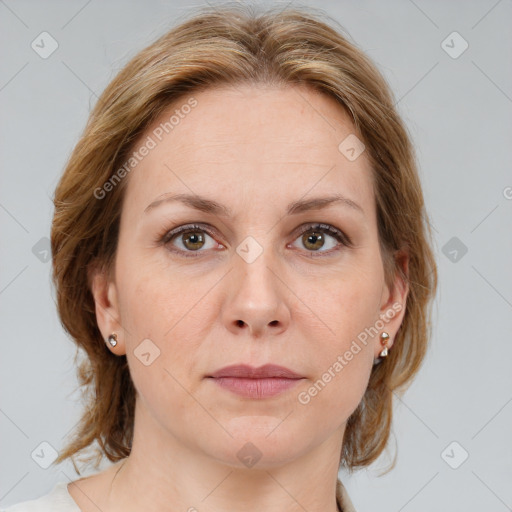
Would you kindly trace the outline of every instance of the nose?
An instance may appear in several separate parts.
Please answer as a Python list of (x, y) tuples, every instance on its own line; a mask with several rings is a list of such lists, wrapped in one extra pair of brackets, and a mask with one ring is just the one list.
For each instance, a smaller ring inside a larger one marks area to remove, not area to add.
[(277, 265), (264, 252), (254, 261), (249, 263), (237, 255), (234, 256), (234, 269), (229, 274), (229, 289), (223, 311), (223, 321), (229, 331), (237, 335), (247, 332), (252, 338), (264, 338), (277, 335), (283, 332), (288, 328), (291, 316), (287, 301), (291, 293), (285, 284)]

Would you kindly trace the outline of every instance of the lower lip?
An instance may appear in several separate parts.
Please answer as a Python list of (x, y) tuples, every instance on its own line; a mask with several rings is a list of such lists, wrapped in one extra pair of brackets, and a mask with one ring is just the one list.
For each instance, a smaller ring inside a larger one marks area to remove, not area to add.
[(238, 395), (248, 398), (261, 399), (275, 396), (294, 387), (301, 379), (275, 378), (260, 378), (256, 379), (246, 378), (224, 377), (212, 378), (218, 385)]

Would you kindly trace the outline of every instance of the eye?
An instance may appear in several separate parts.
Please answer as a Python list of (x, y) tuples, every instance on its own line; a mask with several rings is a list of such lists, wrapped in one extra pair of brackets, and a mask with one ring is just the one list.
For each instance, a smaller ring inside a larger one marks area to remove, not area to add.
[[(159, 243), (167, 247), (170, 251), (182, 256), (189, 257), (197, 257), (206, 250), (224, 248), (224, 246), (215, 241), (213, 231), (206, 226), (194, 224), (181, 226), (171, 231), (165, 231), (158, 239)], [(298, 239), (303, 246), (309, 252), (309, 256), (322, 256), (330, 254), (344, 247), (350, 247), (353, 245), (349, 237), (341, 231), (333, 226), (326, 224), (311, 224), (301, 227)], [(293, 246), (297, 247), (294, 242)]]
[(186, 225), (169, 232), (166, 232), (160, 240), (161, 243), (169, 247), (169, 250), (191, 257), (197, 256), (200, 254), (192, 254), (203, 252), (203, 250), (213, 249), (220, 245), (212, 237), (208, 230), (198, 225)]
[(331, 253), (337, 250), (342, 246), (351, 246), (352, 244), (350, 239), (340, 230), (328, 224), (317, 224), (313, 225), (308, 225), (303, 227), (297, 240), (311, 253), (311, 256), (317, 256), (313, 253)]

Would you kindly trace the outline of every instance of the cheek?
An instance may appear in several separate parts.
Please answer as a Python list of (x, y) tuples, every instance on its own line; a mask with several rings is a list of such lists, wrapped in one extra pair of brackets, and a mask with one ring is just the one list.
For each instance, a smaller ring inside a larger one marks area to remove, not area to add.
[[(197, 280), (191, 279), (168, 269), (139, 265), (137, 271), (133, 264), (130, 269), (126, 267), (126, 274), (119, 276), (120, 292), (119, 302), (123, 327), (126, 331), (127, 355), (133, 362), (132, 369), (136, 372), (140, 365), (136, 359), (142, 341), (149, 339), (158, 348), (154, 349), (158, 356), (152, 364), (156, 370), (167, 371), (186, 386), (195, 376), (201, 344), (208, 338), (208, 332), (216, 319), (219, 306), (215, 302), (215, 289), (208, 293), (218, 279), (214, 277)], [(145, 379), (151, 377), (147, 372), (142, 375)], [(137, 378), (136, 373), (133, 375), (134, 383)], [(150, 353), (152, 344), (148, 344)]]
[(329, 290), (329, 300), (320, 300), (321, 296), (314, 297), (319, 318), (323, 320), (322, 324), (316, 323), (316, 328), (311, 328), (314, 321), (306, 321), (304, 328), (315, 345), (314, 358), (310, 350), (307, 355), (311, 360), (311, 383), (298, 398), (301, 404), (314, 410), (325, 418), (327, 424), (335, 425), (349, 417), (362, 399), (368, 384), (373, 361), (373, 339), (369, 334), (369, 328), (374, 324), (379, 294), (369, 280), (354, 280), (344, 282)]
[(314, 365), (314, 387), (309, 395), (329, 409), (329, 403), (338, 405), (338, 407), (351, 409), (348, 414), (356, 407), (363, 395), (367, 385), (373, 362), (373, 327), (378, 318), (383, 275), (379, 265), (368, 265), (359, 267), (344, 268), (339, 279), (330, 279), (325, 283), (317, 283), (313, 293), (309, 293), (305, 302), (314, 313), (303, 317), (302, 325), (316, 345)]
[(200, 312), (200, 299), (205, 291), (197, 290), (184, 292), (178, 278), (173, 280), (174, 287), (170, 285), (171, 278), (163, 279), (163, 273), (143, 273), (141, 268), (137, 274), (133, 272), (122, 282), (120, 304), (121, 313), (126, 335), (127, 358), (131, 376), (140, 398), (145, 403), (145, 407), (163, 424), (170, 425), (175, 417), (183, 418), (185, 424), (193, 423), (200, 413), (191, 397), (197, 384), (197, 354), (200, 349), (201, 334), (196, 331), (209, 321)]
[[(367, 387), (371, 370), (371, 366), (366, 361), (362, 351), (353, 355), (349, 362), (342, 354), (338, 354), (333, 360), (330, 365), (326, 367), (310, 385), (301, 392), (298, 398), (305, 414), (323, 418), (323, 423), (335, 428), (347, 420), (357, 407), (362, 399)], [(341, 355), (340, 361), (336, 358)]]
[(124, 252), (124, 257), (120, 256), (117, 275), (120, 292), (119, 300), (123, 323), (131, 333), (136, 333), (146, 336), (152, 336), (159, 340), (172, 336), (175, 331), (180, 329), (183, 322), (187, 323), (187, 316), (200, 301), (205, 292), (205, 284), (204, 279), (187, 278), (178, 268), (173, 268), (165, 257), (165, 251), (152, 249), (152, 253), (146, 254), (143, 250), (138, 254), (128, 254)]
[(337, 350), (343, 349), (347, 342), (374, 324), (378, 317), (383, 281), (383, 271), (378, 264), (360, 262), (342, 267), (336, 276), (330, 275), (321, 280), (316, 282), (314, 287), (310, 287), (304, 301), (323, 323), (323, 329), (330, 339), (335, 341), (334, 346)]

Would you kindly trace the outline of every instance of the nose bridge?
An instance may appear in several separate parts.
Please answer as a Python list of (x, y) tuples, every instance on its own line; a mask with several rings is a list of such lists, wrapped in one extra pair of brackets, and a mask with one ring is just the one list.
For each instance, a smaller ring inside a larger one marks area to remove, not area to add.
[(259, 243), (254, 237), (250, 236), (240, 243), (236, 250), (235, 263), (235, 278), (238, 284), (237, 288), (242, 295), (248, 298), (252, 297), (259, 300), (263, 303), (275, 302), (277, 293), (274, 273), (269, 270), (276, 264), (268, 236), (264, 242), (261, 237)]

